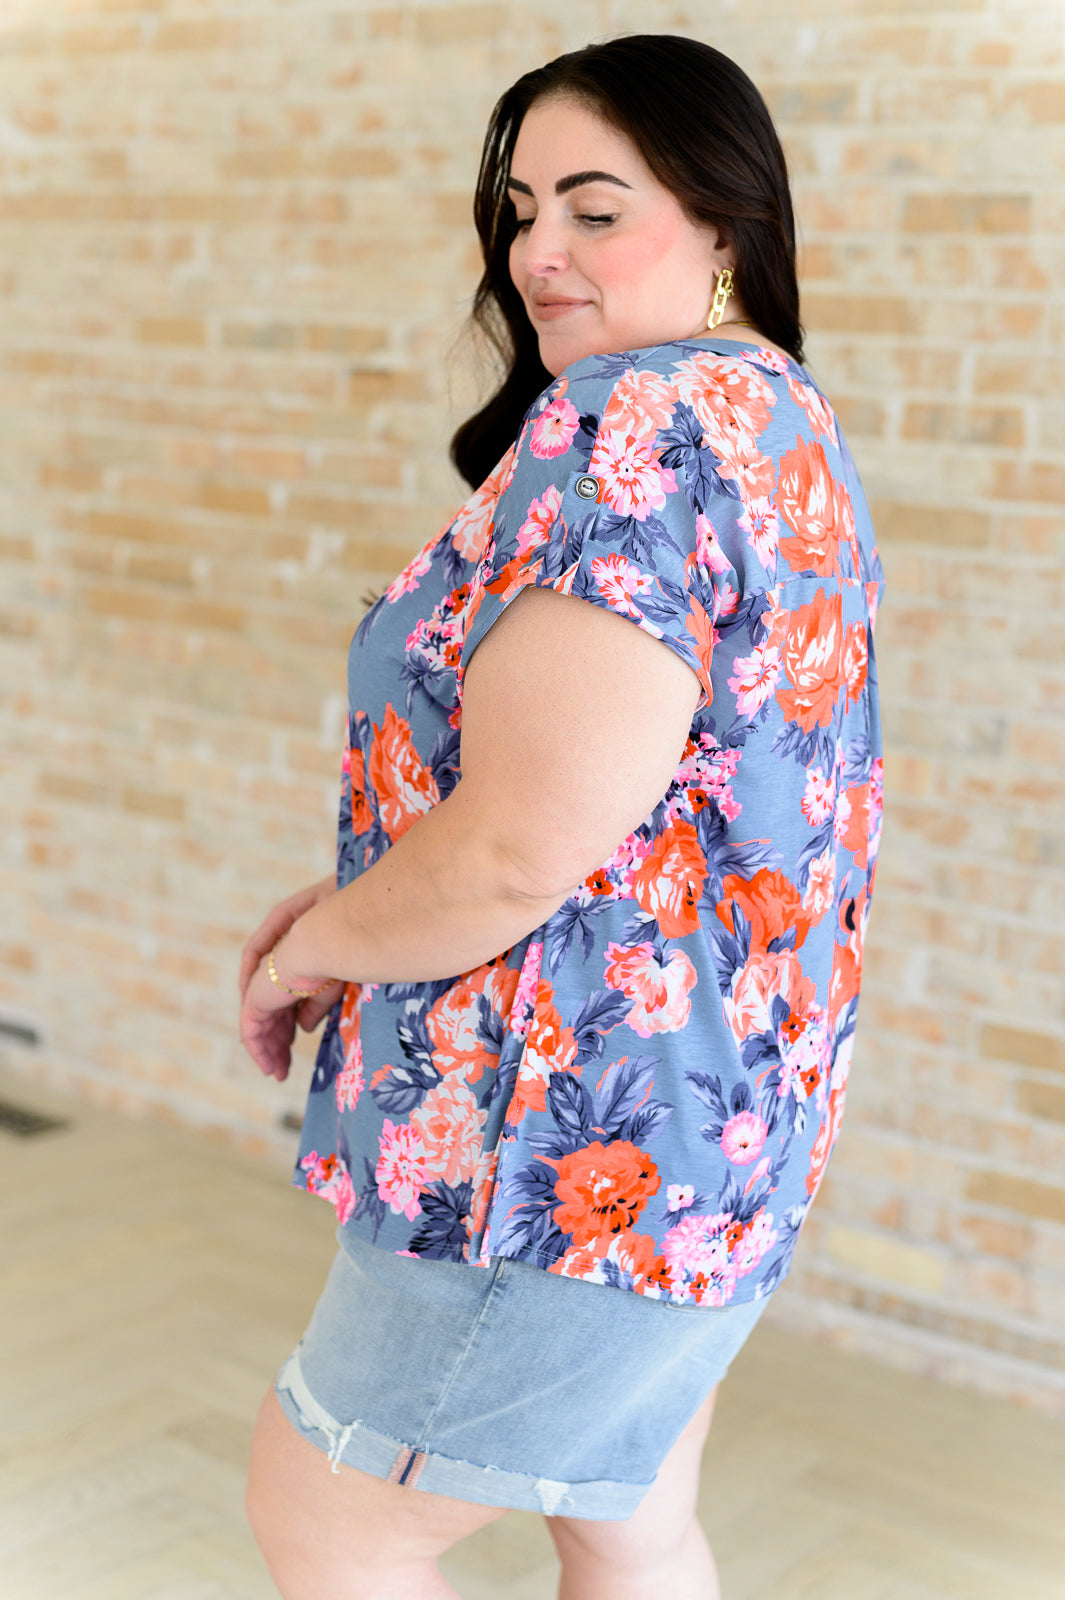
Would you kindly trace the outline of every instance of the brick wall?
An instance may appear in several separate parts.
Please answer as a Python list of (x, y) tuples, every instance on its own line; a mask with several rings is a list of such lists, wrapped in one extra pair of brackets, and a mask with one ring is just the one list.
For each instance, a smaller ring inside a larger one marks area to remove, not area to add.
[(709, 0), (703, 4), (379, 5), (318, 0), (5, 0), (0, 22), (0, 709), (2, 722), (0, 1048), (5, 1064), (119, 1106), (219, 1127), (248, 1142), (277, 1144), (281, 1114), (299, 1112), (304, 1075), (282, 1091), (261, 1082), (234, 1039), (234, 975), (241, 940), (273, 898), (330, 869), (346, 645), (365, 589), (385, 582), (460, 496), (444, 447), (476, 388), (475, 363), (455, 345), (477, 269), (468, 203), (483, 124), (497, 92), (520, 71), (593, 36), (648, 27), (693, 33), (734, 54), (768, 94), (796, 175), (812, 368), (839, 408), (873, 502), (891, 589), (879, 636), (886, 730), (888, 818), (847, 1126), (775, 1314), (906, 1362), (1065, 1410), (1065, 614), (1063, 608), (1065, 450), (1065, 28), (1060, 7), (1027, 0)]

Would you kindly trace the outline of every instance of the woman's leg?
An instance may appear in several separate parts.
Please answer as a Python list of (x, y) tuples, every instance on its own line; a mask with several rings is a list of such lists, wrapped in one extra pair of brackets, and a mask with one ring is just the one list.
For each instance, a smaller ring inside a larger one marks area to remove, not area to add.
[(632, 1517), (624, 1521), (596, 1521), (562, 1517), (546, 1518), (562, 1564), (559, 1600), (644, 1600), (653, 1595), (669, 1596), (669, 1600), (721, 1600), (716, 1568), (709, 1545), (695, 1514), (701, 1458), (717, 1392), (716, 1387), (683, 1431), (662, 1464), (655, 1481)]
[(327, 1457), (292, 1427), (271, 1389), (262, 1404), (253, 1439), (246, 1504), (249, 1520), (282, 1600), (457, 1600), (456, 1593), (437, 1570), (437, 1558), (455, 1542), (505, 1514), (504, 1510), (402, 1487), (344, 1465), (335, 1474)]

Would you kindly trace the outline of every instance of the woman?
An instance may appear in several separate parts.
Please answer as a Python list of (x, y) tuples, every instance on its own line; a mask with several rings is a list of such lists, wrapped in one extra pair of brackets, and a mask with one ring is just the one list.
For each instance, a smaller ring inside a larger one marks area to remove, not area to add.
[(341, 1248), (311, 1325), (259, 1415), (248, 1498), (252, 1522), (282, 1595), (426, 1600), (454, 1594), (435, 1564), (448, 1545), (515, 1506), (542, 1510), (560, 1552), (564, 1600), (716, 1594), (713, 1559), (694, 1515), (699, 1459), (717, 1383), (781, 1280), (840, 1123), (879, 823), (880, 747), (870, 635), (881, 578), (864, 499), (831, 410), (803, 371), (791, 208), (783, 156), (758, 91), (727, 58), (688, 39), (649, 35), (587, 48), (525, 76), (499, 102), (488, 134), (475, 208), (486, 262), (475, 308), (511, 359), (501, 392), (457, 433), (453, 455), (476, 492), (375, 603), (353, 639), (338, 875), (276, 907), (245, 950), (243, 1039), (264, 1072), (284, 1078), (294, 1029), (328, 1018), (308, 1105), (296, 1181), (336, 1205)]

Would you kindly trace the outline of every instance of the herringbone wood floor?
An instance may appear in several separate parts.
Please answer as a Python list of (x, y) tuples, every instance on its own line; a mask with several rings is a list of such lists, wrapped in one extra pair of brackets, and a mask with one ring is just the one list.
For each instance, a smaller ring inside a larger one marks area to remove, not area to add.
[[(202, 1137), (78, 1107), (71, 1128), (24, 1140), (0, 1133), (0, 1307), (0, 1600), (268, 1600), (275, 1594), (242, 1518), (242, 1479), (251, 1423), (261, 1393), (302, 1329), (334, 1250), (329, 1209), (292, 1191), (278, 1166), (233, 1155)], [(716, 1549), (728, 1600), (1065, 1600), (1065, 1431), (1060, 1424), (785, 1335), (763, 1323), (739, 1358), (722, 1393), (704, 1468), (701, 1513)], [(555, 1587), (554, 1551), (540, 1518), (514, 1513), (450, 1553), (445, 1570), (466, 1600), (551, 1600)], [(47, 1109), (55, 1100), (8, 1079), (0, 1096)]]

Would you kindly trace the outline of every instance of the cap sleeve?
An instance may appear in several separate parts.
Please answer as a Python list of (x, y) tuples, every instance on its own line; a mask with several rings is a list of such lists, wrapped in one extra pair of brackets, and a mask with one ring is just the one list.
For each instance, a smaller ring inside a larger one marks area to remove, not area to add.
[(497, 500), (493, 531), (471, 600), (462, 654), (463, 666), (508, 603), (526, 586), (549, 587), (617, 613), (666, 644), (691, 667), (702, 687), (702, 704), (713, 700), (711, 668), (717, 618), (735, 612), (744, 582), (746, 539), (736, 525), (744, 506), (722, 486), (690, 481), (690, 461), (707, 453), (687, 450), (671, 425), (680, 406), (667, 377), (629, 366), (611, 378), (595, 373), (560, 379), (528, 412), (507, 480)]

